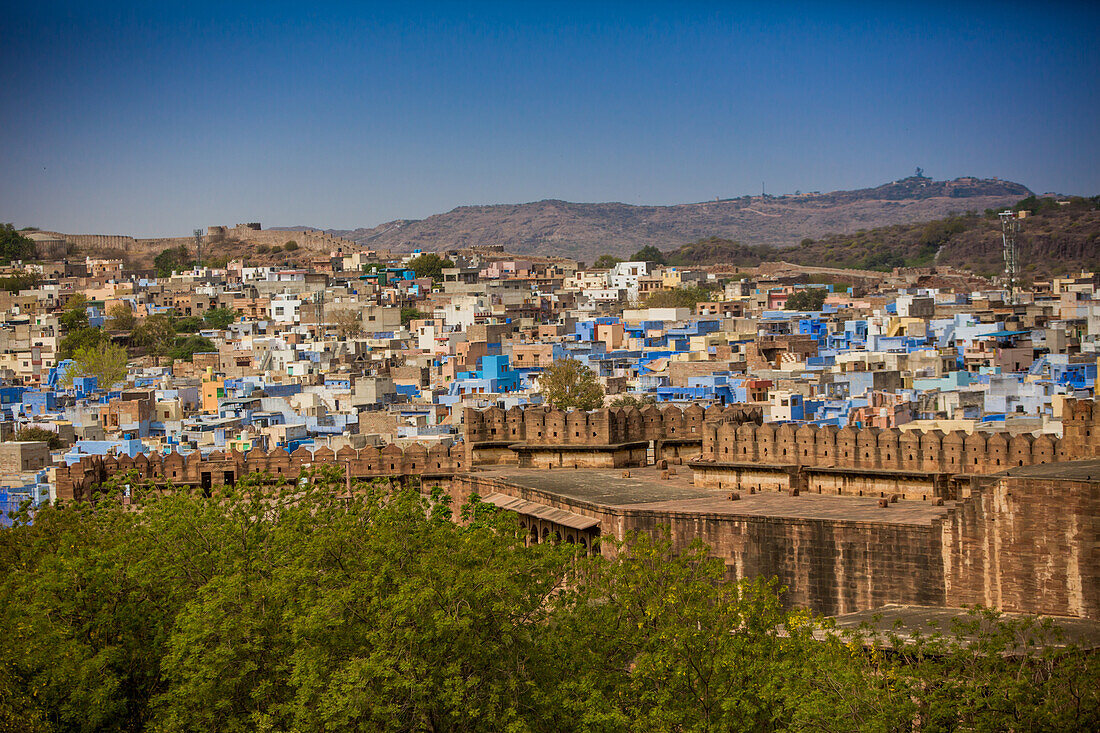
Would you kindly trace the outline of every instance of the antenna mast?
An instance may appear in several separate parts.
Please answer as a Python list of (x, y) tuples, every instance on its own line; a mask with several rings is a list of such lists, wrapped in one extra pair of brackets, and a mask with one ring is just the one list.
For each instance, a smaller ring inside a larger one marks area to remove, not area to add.
[(202, 262), (202, 254), (201, 256), (203, 232), (202, 229), (194, 229), (193, 233), (195, 241), (196, 253), (197, 266), (201, 268)]
[(1005, 274), (1009, 304), (1016, 305), (1017, 293), (1018, 264), (1016, 235), (1020, 232), (1020, 220), (1015, 211), (1007, 210), (998, 214), (1002, 224), (1003, 248), (1003, 255), (1005, 266)]

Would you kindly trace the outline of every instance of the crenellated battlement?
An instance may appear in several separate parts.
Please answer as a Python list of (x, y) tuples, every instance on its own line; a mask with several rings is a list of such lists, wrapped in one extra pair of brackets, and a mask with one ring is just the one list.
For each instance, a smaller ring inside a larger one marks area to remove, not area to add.
[(596, 409), (591, 411), (574, 410), (564, 411), (538, 406), (514, 407), (507, 410), (492, 408), (481, 410), (467, 408), (464, 413), (464, 437), (467, 443), (496, 442), (524, 443), (530, 445), (604, 446), (642, 441), (702, 440), (704, 425), (711, 422), (737, 424), (762, 421), (763, 413), (760, 407), (741, 405), (703, 407), (693, 403), (685, 409), (675, 405)]
[(66, 500), (88, 500), (93, 488), (117, 473), (135, 470), (142, 479), (208, 487), (233, 483), (242, 476), (258, 472), (266, 473), (276, 478), (296, 479), (305, 468), (320, 464), (334, 464), (345, 468), (352, 478), (404, 477), (409, 476), (444, 477), (465, 469), (465, 451), (461, 446), (425, 445), (415, 444), (405, 448), (390, 444), (382, 447), (371, 446), (357, 450), (346, 446), (337, 451), (324, 447), (311, 451), (302, 446), (290, 454), (282, 449), (266, 452), (255, 448), (247, 453), (216, 451), (204, 457), (197, 452), (182, 455), (174, 451), (166, 455), (106, 457), (97, 456), (85, 457), (70, 466), (57, 468), (57, 497)]
[(1092, 401), (1067, 400), (1064, 427), (1066, 437), (1004, 433), (913, 431), (820, 427), (811, 425), (707, 423), (704, 427), (700, 460), (721, 463), (749, 463), (791, 465), (815, 468), (842, 468), (958, 474), (991, 474), (1017, 467), (1100, 456), (1100, 437)]

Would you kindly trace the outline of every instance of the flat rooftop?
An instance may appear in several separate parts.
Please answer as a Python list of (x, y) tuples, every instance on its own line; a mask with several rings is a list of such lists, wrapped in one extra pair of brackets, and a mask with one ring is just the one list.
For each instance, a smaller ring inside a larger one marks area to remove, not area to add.
[(1068, 480), (1100, 482), (1100, 459), (1077, 461), (1059, 462), (1012, 468), (1006, 472), (1007, 476), (1042, 478), (1054, 480)]
[[(934, 506), (931, 501), (900, 500), (884, 509), (878, 505), (878, 498), (809, 494), (793, 497), (784, 492), (741, 493), (738, 501), (729, 500), (730, 489), (707, 489), (694, 486), (691, 468), (675, 465), (676, 475), (666, 480), (660, 478), (661, 470), (652, 467), (617, 469), (556, 468), (551, 470), (510, 467), (500, 467), (479, 470), (472, 475), (500, 480), (519, 486), (570, 499), (602, 506), (633, 510), (768, 517), (913, 525), (931, 525), (933, 520), (946, 514), (955, 502), (946, 502), (944, 506)], [(630, 471), (629, 479), (622, 476), (624, 469)]]

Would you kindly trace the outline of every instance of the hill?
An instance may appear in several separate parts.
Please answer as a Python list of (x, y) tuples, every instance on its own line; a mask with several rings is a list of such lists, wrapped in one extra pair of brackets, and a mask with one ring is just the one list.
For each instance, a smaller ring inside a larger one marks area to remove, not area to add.
[(573, 203), (554, 199), (522, 204), (466, 206), (419, 220), (396, 220), (368, 229), (332, 230), (328, 232), (372, 247), (397, 251), (437, 251), (471, 246), (498, 245), (515, 254), (554, 254), (591, 262), (600, 254), (628, 255), (648, 245), (664, 249), (712, 236), (774, 247), (792, 246), (806, 238), (940, 218), (952, 213), (1006, 206), (1031, 193), (1025, 186), (1007, 181), (971, 178), (937, 181), (919, 175), (872, 188), (828, 193), (799, 193), (781, 196), (755, 196), (667, 206), (637, 206), (619, 203)]
[[(947, 217), (926, 222), (874, 228), (847, 235), (831, 235), (815, 240), (807, 237), (795, 248), (781, 249), (766, 245), (751, 246), (719, 237), (706, 238), (663, 253), (668, 264), (684, 265), (725, 264), (737, 266), (755, 266), (763, 262), (781, 259), (795, 264), (857, 269), (889, 270), (895, 267), (921, 267), (935, 264), (956, 266), (985, 276), (1003, 272), (1001, 224), (993, 208), (982, 214), (972, 213)], [(1014, 209), (1028, 211), (1017, 240), (1022, 275), (1026, 278), (1054, 275), (1081, 269), (1100, 269), (1100, 197), (1056, 199), (1031, 196), (1014, 204)]]

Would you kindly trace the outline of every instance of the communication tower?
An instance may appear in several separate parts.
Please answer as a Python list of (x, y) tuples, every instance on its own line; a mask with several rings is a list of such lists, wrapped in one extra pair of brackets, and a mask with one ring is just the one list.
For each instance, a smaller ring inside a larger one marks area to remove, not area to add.
[(195, 241), (197, 266), (201, 267), (202, 261), (201, 251), (202, 247), (203, 231), (202, 229), (194, 229), (193, 233)]
[(1002, 224), (1003, 248), (1003, 253), (1008, 300), (1009, 304), (1016, 304), (1018, 274), (1017, 235), (1020, 230), (1020, 220), (1015, 211), (1007, 210), (998, 214)]

